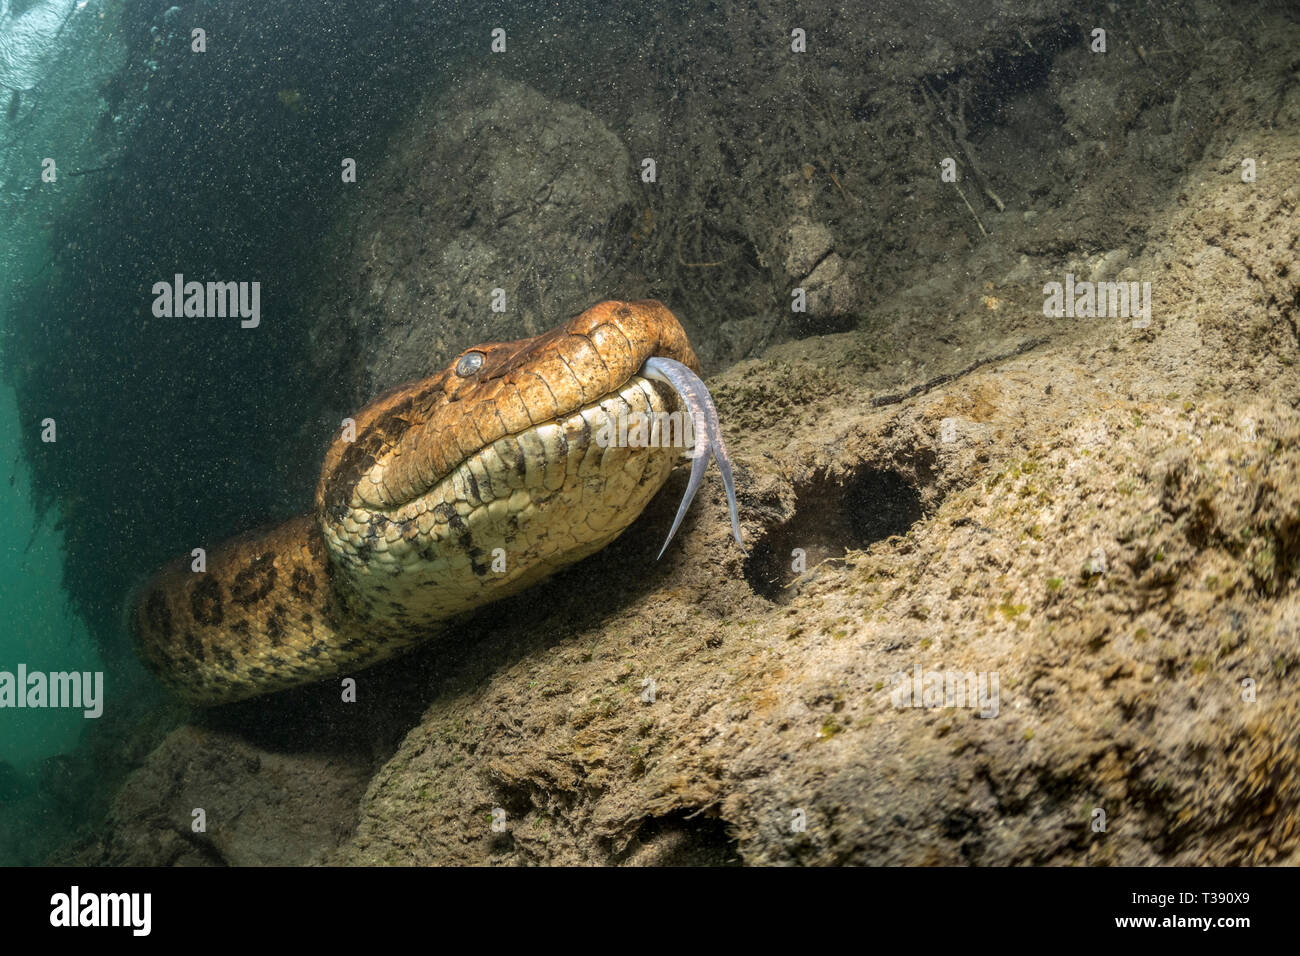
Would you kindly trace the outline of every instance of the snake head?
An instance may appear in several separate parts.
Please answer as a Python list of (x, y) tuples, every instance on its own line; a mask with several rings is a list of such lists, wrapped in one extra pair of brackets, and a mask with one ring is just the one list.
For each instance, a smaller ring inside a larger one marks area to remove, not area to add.
[(317, 490), (317, 510), (359, 507), (389, 509), (420, 496), (478, 450), (503, 437), (518, 434), (592, 404), (627, 383), (653, 357), (667, 358), (697, 373), (699, 363), (676, 316), (658, 301), (601, 302), (560, 326), (538, 336), (511, 342), (487, 342), (462, 351), (438, 374), (387, 392), (355, 417), (355, 441), (335, 440), (328, 449)]

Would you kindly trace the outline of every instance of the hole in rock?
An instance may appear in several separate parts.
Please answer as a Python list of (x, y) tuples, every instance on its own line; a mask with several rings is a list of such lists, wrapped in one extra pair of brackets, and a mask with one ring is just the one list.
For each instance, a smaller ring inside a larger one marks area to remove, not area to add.
[(737, 842), (728, 832), (726, 822), (718, 818), (693, 814), (672, 814), (664, 817), (649, 818), (643, 822), (634, 841), (617, 862), (627, 865), (682, 866), (702, 866), (713, 867), (742, 865)]
[(756, 542), (745, 564), (745, 577), (753, 591), (773, 602), (784, 603), (792, 598), (795, 590), (786, 586), (801, 576), (795, 567), (797, 559), (809, 571), (826, 558), (843, 556), (846, 550), (862, 550), (877, 541), (906, 533), (924, 514), (920, 491), (901, 472), (864, 467), (837, 478), (823, 473), (798, 488), (794, 515)]

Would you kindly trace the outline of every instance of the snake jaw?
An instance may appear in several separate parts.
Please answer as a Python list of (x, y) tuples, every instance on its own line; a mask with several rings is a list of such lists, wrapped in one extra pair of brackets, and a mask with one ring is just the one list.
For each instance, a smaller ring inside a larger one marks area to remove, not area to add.
[(717, 461), (727, 496), (733, 533), (742, 553), (746, 553), (741, 535), (731, 462), (722, 435), (716, 407), (704, 382), (684, 364), (670, 358), (652, 357), (645, 362), (640, 372), (643, 377), (665, 383), (672, 389), (691, 416), (695, 443), (690, 480), (668, 535), (656, 560), (662, 557), (688, 510), (700, 486), (710, 458)]

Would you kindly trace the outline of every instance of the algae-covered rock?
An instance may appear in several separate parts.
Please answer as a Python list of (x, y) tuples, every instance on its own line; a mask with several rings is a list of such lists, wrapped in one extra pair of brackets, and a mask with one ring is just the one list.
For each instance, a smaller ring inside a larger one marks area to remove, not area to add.
[[(635, 574), (665, 513), (653, 507), (624, 541), (520, 605), (484, 619), (476, 646), (512, 649), (467, 662), (458, 651), (429, 709), (370, 783), (355, 836), (330, 858), (342, 863), (615, 863), (642, 860), (665, 831), (702, 859), (756, 863), (1250, 863), (1295, 860), (1300, 791), (1300, 695), (1292, 682), (1300, 604), (1300, 425), (1293, 368), (1297, 278), (1269, 250), (1295, 247), (1288, 216), (1300, 154), (1294, 138), (1259, 133), (1230, 145), (1292, 172), (1235, 201), (1205, 179), (1133, 266), (1141, 276), (1180, 275), (1203, 264), (1202, 232), (1228, 222), (1235, 252), (1193, 281), (1160, 282), (1150, 328), (1117, 318), (1066, 324), (1039, 315), (1038, 330), (1055, 333), (1045, 344), (988, 365), (949, 355), (932, 368), (939, 385), (889, 397), (863, 383), (884, 374), (864, 336), (851, 334), (784, 346), (713, 381), (736, 460), (750, 555), (728, 543), (722, 498), (713, 487), (675, 555), (609, 604), (610, 579)], [(993, 281), (948, 323), (992, 322), (1026, 291)]]
[(100, 862), (118, 865), (289, 865), (316, 862), (350, 830), (365, 779), (364, 765), (322, 752), (285, 754), (258, 746), (239, 736), (187, 725), (171, 733), (118, 793), (109, 815), (108, 835), (100, 845), (87, 847), (69, 862)]
[(495, 76), (480, 76), (432, 98), (393, 138), (383, 168), (359, 171), (355, 206), (333, 236), (334, 257), (320, 300), (321, 320), (315, 335), (320, 362), (342, 365), (353, 378), (352, 392), (359, 402), (394, 384), (426, 376), (464, 348), (478, 342), (519, 338), (551, 328), (557, 315), (571, 315), (608, 296), (598, 281), (604, 267), (607, 223), (629, 199), (634, 172), (625, 146), (594, 116), (577, 105), (550, 100), (526, 86)]

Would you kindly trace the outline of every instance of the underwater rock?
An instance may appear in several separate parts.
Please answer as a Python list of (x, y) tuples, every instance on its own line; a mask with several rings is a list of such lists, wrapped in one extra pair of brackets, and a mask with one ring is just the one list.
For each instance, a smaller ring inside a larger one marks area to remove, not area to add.
[(817, 266), (802, 282), (806, 295), (806, 312), (795, 316), (796, 332), (801, 335), (834, 333), (847, 331), (855, 326), (860, 315), (861, 303), (859, 285), (849, 264), (836, 253), (831, 253), (819, 262)]
[(785, 280), (792, 286), (803, 290), (803, 310), (792, 312), (791, 329), (796, 336), (844, 332), (854, 327), (860, 317), (863, 304), (860, 284), (852, 267), (834, 249), (834, 235), (829, 227), (810, 218), (807, 211), (812, 207), (813, 191), (808, 172), (811, 166), (782, 178), (791, 207), (795, 211), (786, 232)]
[[(330, 860), (341, 863), (634, 863), (648, 858), (666, 830), (691, 858), (757, 864), (1295, 863), (1300, 832), (1300, 689), (1276, 676), (1293, 661), (1300, 602), (1300, 432), (1293, 337), (1300, 276), (1264, 264), (1289, 241), (1300, 153), (1293, 133), (1258, 134), (1209, 152), (1274, 156), (1278, 178), (1250, 195), (1221, 191), (1202, 167), (1189, 172), (1189, 200), (1162, 217), (1145, 252), (1128, 263), (1141, 275), (1169, 275), (1150, 330), (1123, 322), (1055, 323), (1056, 337), (1028, 353), (959, 374), (970, 357), (938, 356), (921, 336), (888, 369), (925, 357), (954, 380), (893, 403), (858, 380), (876, 362), (867, 332), (794, 342), (711, 380), (741, 474), (741, 513), (757, 527), (748, 560), (727, 547), (724, 504), (715, 490), (674, 565), (624, 588), (610, 607), (608, 578), (631, 576), (656, 545), (639, 530), (667, 518), (671, 503), (657, 508), (598, 559), (479, 622), (462, 649), (439, 654), (441, 680), (424, 715), (369, 786), (356, 833)], [(951, 300), (934, 329), (984, 328), (1007, 311), (978, 283)], [(1207, 256), (1200, 235), (1227, 227), (1235, 248)], [(807, 573), (790, 569), (794, 548), (807, 551)], [(888, 306), (904, 313), (908, 292)]]
[(19, 91), (30, 90), (39, 84), (56, 52), (59, 38), (68, 21), (81, 5), (77, 0), (43, 0), (23, 5), (22, 9), (16, 12), (10, 0), (0, 0), (0, 89)]
[[(1058, 69), (1054, 70), (1051, 83), (1055, 93), (1055, 99), (1064, 115), (1065, 127), (1080, 140), (1104, 140), (1113, 137), (1128, 127), (1140, 108), (1141, 102), (1132, 86), (1124, 81), (1125, 68), (1101, 72), (1094, 69), (1094, 56), (1082, 47), (1062, 52), (1057, 61)], [(1141, 65), (1135, 53), (1121, 47), (1106, 55), (1125, 59), (1128, 69), (1138, 69)]]
[(335, 358), (358, 384), (356, 398), (364, 401), (388, 386), (422, 377), (472, 342), (519, 339), (553, 327), (558, 317), (576, 314), (609, 294), (597, 281), (605, 265), (606, 231), (612, 217), (630, 198), (634, 173), (627, 150), (612, 132), (580, 106), (549, 99), (517, 82), (486, 75), (463, 84), (417, 111), (417, 119), (393, 136), (390, 161), (372, 174), (362, 173), (363, 208), (346, 218), (336, 240), (338, 268), (322, 295), (319, 349)]
[(811, 222), (805, 217), (800, 217), (789, 227), (789, 249), (785, 266), (788, 276), (795, 279), (803, 278), (832, 250), (833, 238), (831, 231), (824, 224)]
[(86, 850), (119, 865), (291, 865), (316, 862), (348, 832), (367, 777), (364, 768), (332, 755), (311, 753), (283, 754), (264, 750), (229, 733), (188, 726), (172, 732), (118, 793), (109, 815), (110, 835), (102, 845)]

